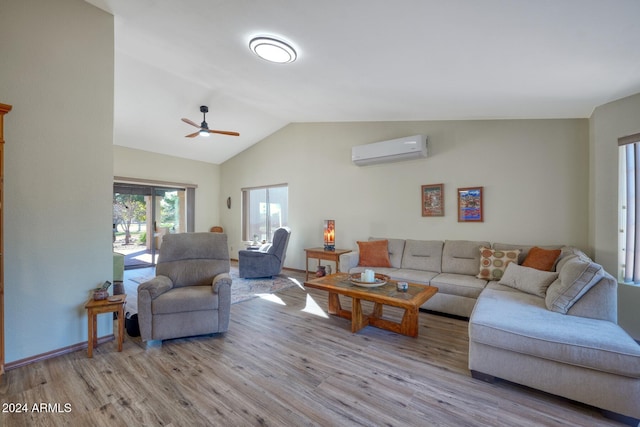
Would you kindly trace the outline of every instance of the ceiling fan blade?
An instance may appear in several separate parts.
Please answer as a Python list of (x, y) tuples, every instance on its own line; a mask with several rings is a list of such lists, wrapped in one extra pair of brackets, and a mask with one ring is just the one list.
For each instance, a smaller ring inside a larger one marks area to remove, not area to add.
[(232, 136), (239, 136), (241, 135), (237, 132), (228, 131), (216, 130), (209, 130), (210, 133), (214, 133), (227, 135)]
[(197, 124), (189, 119), (185, 118), (182, 118), (181, 120), (186, 123), (198, 128), (200, 128), (200, 125)]
[(185, 137), (192, 138), (193, 138), (199, 135), (200, 132), (198, 131), (199, 132), (195, 132), (191, 134), (185, 136)]

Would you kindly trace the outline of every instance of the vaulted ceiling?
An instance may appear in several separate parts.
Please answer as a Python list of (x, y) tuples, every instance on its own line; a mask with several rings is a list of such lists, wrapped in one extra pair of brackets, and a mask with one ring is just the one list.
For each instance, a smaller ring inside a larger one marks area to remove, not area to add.
[[(636, 0), (321, 0), (86, 0), (115, 16), (115, 144), (155, 152), (220, 164), (291, 122), (443, 120), (455, 119), (588, 118), (596, 106), (640, 92), (640, 3)], [(298, 60), (289, 64), (273, 64), (256, 57), (247, 45), (255, 35), (281, 36), (298, 51)], [(240, 137), (213, 135), (209, 138), (184, 138), (196, 129), (179, 120), (184, 117), (201, 122), (200, 104), (209, 106), (207, 121), (212, 129), (239, 131)]]

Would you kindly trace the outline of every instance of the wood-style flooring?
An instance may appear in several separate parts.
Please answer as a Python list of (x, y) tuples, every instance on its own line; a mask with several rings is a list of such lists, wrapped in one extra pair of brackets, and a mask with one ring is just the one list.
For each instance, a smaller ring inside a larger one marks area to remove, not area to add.
[(126, 337), (123, 352), (117, 353), (113, 340), (95, 348), (93, 359), (88, 359), (84, 350), (8, 371), (0, 382), (0, 400), (5, 410), (8, 404), (27, 404), (27, 413), (0, 413), (1, 426), (408, 426), (614, 426), (619, 424), (605, 418), (594, 408), (503, 381), (490, 384), (472, 379), (467, 367), (468, 349), (467, 321), (420, 312), (419, 335), (416, 339), (369, 327), (352, 335), (349, 320), (326, 316), (327, 294), (320, 291), (295, 286), (268, 298), (255, 298), (232, 306), (230, 329), (226, 334), (165, 341), (162, 346), (148, 348), (137, 338)]

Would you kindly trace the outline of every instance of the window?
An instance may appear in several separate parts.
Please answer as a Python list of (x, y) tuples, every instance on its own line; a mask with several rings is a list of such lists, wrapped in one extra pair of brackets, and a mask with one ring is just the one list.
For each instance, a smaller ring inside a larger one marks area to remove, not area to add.
[(243, 215), (243, 241), (267, 241), (271, 242), (274, 231), (280, 227), (288, 225), (288, 186), (284, 184), (271, 186), (245, 189), (242, 190), (242, 195), (243, 205), (242, 209)]
[(619, 151), (619, 168), (620, 172), (619, 193), (620, 206), (619, 223), (620, 236), (619, 241), (619, 255), (620, 265), (619, 280), (628, 283), (640, 284), (640, 228), (635, 226), (640, 223), (640, 133), (618, 139)]

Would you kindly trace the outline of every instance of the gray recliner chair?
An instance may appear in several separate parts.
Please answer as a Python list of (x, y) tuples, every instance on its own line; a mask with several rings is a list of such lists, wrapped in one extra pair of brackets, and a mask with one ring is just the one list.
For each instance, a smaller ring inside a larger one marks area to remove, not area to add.
[(141, 337), (143, 341), (168, 339), (198, 335), (224, 332), (228, 330), (231, 300), (231, 292), (230, 261), (226, 233), (189, 233), (167, 234), (163, 238), (156, 268), (156, 277), (138, 286), (138, 315)]
[(272, 245), (265, 250), (239, 250), (239, 276), (242, 278), (250, 278), (269, 277), (280, 274), (283, 267), (287, 248), (291, 232), (289, 228), (285, 227), (281, 227), (274, 232), (273, 241)]

